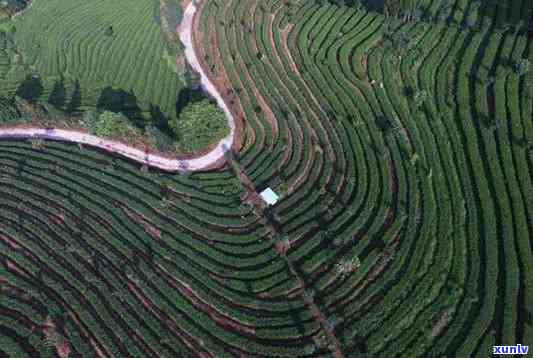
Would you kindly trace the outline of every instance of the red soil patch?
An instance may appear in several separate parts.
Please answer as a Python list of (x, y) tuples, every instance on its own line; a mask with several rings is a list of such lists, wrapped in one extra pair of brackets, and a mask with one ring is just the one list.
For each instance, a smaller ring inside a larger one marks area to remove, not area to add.
[(7, 236), (0, 234), (0, 240), (5, 242), (12, 248), (16, 250), (23, 248), (13, 239)]
[[(257, 23), (255, 18), (256, 8), (258, 3), (256, 0), (250, 7), (250, 13), (249, 13), (251, 21), (250, 27), (252, 31), (253, 32), (254, 32), (256, 24)], [(254, 41), (252, 41), (252, 44), (254, 52), (257, 53), (258, 51), (257, 43)]]
[(269, 123), (271, 128), (273, 139), (272, 143), (274, 144), (277, 138), (279, 129), (278, 128), (278, 124), (275, 116), (273, 112), (267, 103), (264, 98), (260, 93), (254, 83), (248, 71), (245, 71), (245, 74), (249, 83), (251, 84), (253, 94), (257, 100), (262, 111)]
[(205, 358), (214, 358), (211, 354), (199, 348), (204, 344), (202, 342), (186, 333), (181, 330), (178, 323), (175, 320), (159, 310), (144, 294), (133, 282), (128, 282), (128, 287), (133, 294), (143, 305), (147, 310), (153, 314), (166, 325), (181, 339), (183, 343), (196, 353), (198, 357)]
[(201, 29), (199, 20), (202, 13), (205, 2), (201, 1), (193, 20), (192, 42), (200, 64), (206, 74), (210, 74), (209, 78), (220, 94), (229, 109), (232, 113), (235, 121), (235, 131), (233, 147), (236, 151), (240, 151), (243, 145), (244, 121), (245, 115), (241, 104), (238, 98), (232, 93), (227, 93), (232, 87), (224, 68), (222, 59), (218, 51), (218, 40), (215, 29), (214, 18), (209, 18), (208, 23), (208, 36), (210, 36), (210, 42), (212, 49), (210, 52), (216, 68), (218, 72), (216, 75), (211, 72), (205, 60), (206, 51), (203, 47), (203, 40), (206, 35)]
[(23, 277), (25, 277), (27, 278), (28, 276), (25, 271), (18, 266), (15, 262), (8, 259), (6, 259), (6, 263), (7, 269), (12, 271)]
[(59, 213), (55, 215), (51, 215), (51, 221), (55, 224), (59, 226), (63, 226), (64, 227), (66, 223), (65, 222), (65, 212), (63, 208), (61, 208), (60, 210), (59, 208)]
[(184, 56), (177, 56), (176, 61), (177, 67), (178, 69), (183, 68), (186, 66), (186, 60)]
[(276, 251), (279, 255), (285, 255), (289, 248), (290, 248), (290, 243), (289, 245), (285, 245), (283, 242), (279, 241), (278, 241), (275, 243)]
[(220, 312), (210, 304), (204, 301), (188, 284), (176, 279), (168, 274), (165, 274), (168, 283), (174, 288), (189, 299), (196, 307), (205, 312), (216, 322), (223, 327), (228, 328), (241, 334), (251, 335), (255, 335), (255, 328), (251, 326), (247, 326), (231, 318)]
[(57, 332), (55, 324), (51, 318), (48, 316), (42, 326), (43, 333), (47, 339), (54, 341), (54, 346), (59, 357), (62, 358), (68, 358), (71, 351), (70, 347), (68, 343), (64, 337), (58, 340), (53, 337), (61, 334)]
[(292, 69), (294, 73), (299, 73), (299, 70), (297, 66), (292, 57), (288, 48), (288, 37), (293, 28), (293, 24), (287, 24), (285, 28), (281, 32), (281, 42), (284, 48), (284, 50), (287, 54)]
[[(289, 194), (296, 191), (299, 187), (304, 184), (308, 177), (313, 165), (315, 160), (318, 143), (316, 140), (315, 143), (311, 145), (311, 151), (309, 159), (306, 164), (304, 170), (300, 174), (289, 187), (288, 192)], [(310, 133), (314, 133), (310, 127), (308, 123), (306, 125), (310, 131)], [(303, 141), (303, 137), (299, 139), (301, 143)], [(301, 150), (303, 152), (303, 145)]]
[(231, 330), (236, 331), (242, 334), (255, 335), (255, 330), (253, 327), (249, 327), (245, 326), (238, 322), (228, 317), (223, 315), (216, 311), (214, 307), (201, 300), (192, 289), (188, 286), (184, 284), (184, 289), (179, 290), (185, 295), (193, 302), (196, 307), (198, 307), (205, 312), (216, 322), (220, 325), (226, 328), (230, 328)]
[(300, 285), (297, 285), (292, 288), (286, 291), (286, 297), (289, 298), (293, 299), (294, 298), (297, 296), (301, 295), (301, 290), (304, 288)]
[(182, 0), (180, 1), (182, 9), (184, 12), (185, 10), (192, 1), (193, 0)]
[(437, 337), (448, 325), (452, 319), (453, 317), (453, 308), (449, 308), (449, 309), (444, 311), (433, 327), (431, 332), (430, 337), (433, 338)]
[(368, 55), (363, 55), (361, 59), (361, 64), (364, 69), (366, 77), (366, 80), (369, 81), (368, 72), (367, 70), (368, 66)]
[(121, 210), (132, 220), (143, 227), (146, 233), (150, 236), (154, 238), (161, 239), (161, 232), (156, 226), (151, 223), (141, 215), (129, 209), (123, 205), (118, 204)]

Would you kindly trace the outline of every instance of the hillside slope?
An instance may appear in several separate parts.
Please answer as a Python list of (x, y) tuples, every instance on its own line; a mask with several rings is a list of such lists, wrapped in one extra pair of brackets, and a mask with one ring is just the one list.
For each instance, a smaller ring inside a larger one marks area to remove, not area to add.
[[(201, 63), (225, 98), (242, 131), (228, 160), (231, 165), (220, 171), (175, 175), (158, 172), (87, 148), (51, 142), (0, 140), (0, 290), (0, 353), (17, 357), (49, 355), (51, 350), (70, 351), (71, 356), (164, 357), (488, 357), (494, 345), (532, 342), (533, 272), (533, 121), (533, 71), (525, 64), (533, 62), (532, 40), (521, 28), (499, 27), (482, 21), (465, 28), (462, 21), (405, 21), (357, 7), (341, 7), (322, 1), (212, 0), (203, 2), (194, 34)], [(282, 198), (275, 206), (264, 209), (253, 192), (272, 187)], [(464, 18), (474, 2), (467, 0), (453, 1), (456, 18)], [(52, 72), (62, 60), (47, 64), (34, 63)], [(117, 79), (136, 74), (120, 70)]]

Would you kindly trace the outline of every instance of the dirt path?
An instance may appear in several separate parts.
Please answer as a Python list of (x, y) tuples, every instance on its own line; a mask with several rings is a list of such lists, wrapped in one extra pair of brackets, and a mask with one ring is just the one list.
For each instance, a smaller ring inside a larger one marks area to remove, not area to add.
[(200, 171), (215, 166), (223, 160), (225, 152), (232, 147), (235, 133), (235, 123), (232, 115), (222, 97), (201, 67), (194, 48), (192, 38), (193, 23), (197, 8), (194, 2), (190, 2), (185, 10), (182, 21), (178, 29), (179, 36), (185, 48), (185, 57), (193, 69), (201, 76), (201, 88), (214, 99), (227, 116), (230, 134), (221, 140), (216, 147), (206, 154), (196, 158), (188, 159), (171, 159), (148, 153), (143, 150), (131, 147), (119, 142), (103, 139), (93, 135), (77, 131), (52, 128), (0, 128), (0, 138), (38, 138), (61, 141), (79, 143), (102, 149), (128, 158), (149, 166), (168, 171)]
[(189, 64), (200, 76), (200, 85), (202, 90), (214, 98), (227, 117), (230, 130), (230, 134), (221, 140), (217, 146), (210, 152), (204, 156), (195, 160), (202, 159), (199, 163), (204, 167), (217, 161), (224, 156), (225, 152), (232, 147), (235, 134), (235, 121), (233, 116), (225, 102), (222, 96), (207, 75), (201, 65), (194, 48), (193, 33), (194, 20), (197, 9), (195, 2), (190, 2), (184, 13), (182, 22), (177, 30), (181, 41), (185, 48), (185, 56)]

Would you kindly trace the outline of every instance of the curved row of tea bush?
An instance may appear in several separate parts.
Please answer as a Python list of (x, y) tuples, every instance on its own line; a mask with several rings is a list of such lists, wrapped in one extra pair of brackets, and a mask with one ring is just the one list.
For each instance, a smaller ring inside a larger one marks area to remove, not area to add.
[[(291, 143), (293, 153), (280, 157), (274, 150), (262, 153), (278, 162), (265, 168), (266, 159), (258, 161), (253, 148), (267, 146), (262, 142), (247, 141), (240, 159), (257, 185), (307, 182), (285, 198), (276, 209), (283, 231), (295, 240), (289, 255), (316, 288), (324, 311), (343, 322), (335, 330), (346, 343), (346, 351), (367, 350), (376, 354), (425, 355), (428, 351), (483, 355), (494, 342), (527, 340), (531, 333), (527, 318), (529, 258), (531, 189), (525, 184), (532, 175), (528, 163), (531, 133), (526, 113), (519, 112), (532, 98), (523, 91), (529, 78), (516, 73), (515, 64), (531, 52), (528, 38), (521, 32), (504, 31), (505, 42), (499, 39), (491, 27), (468, 30), (453, 23), (432, 27), (425, 23), (404, 23), (357, 10), (298, 2), (273, 2), (263, 3), (234, 1), (230, 3), (209, 2), (199, 22), (205, 33), (198, 38), (206, 51), (206, 66), (220, 76), (220, 60), (244, 111), (264, 113), (253, 101), (258, 91), (276, 116), (279, 128), (286, 119), (305, 123), (289, 126), (288, 138), (282, 144)], [(355, 253), (363, 261), (359, 270), (343, 282), (337, 282), (335, 263)], [(307, 150), (305, 129), (323, 133), (324, 150)], [(284, 158), (301, 154), (301, 145), (313, 164), (297, 161), (304, 172), (291, 170)], [(509, 118), (509, 129), (482, 124), (483, 116)], [(342, 244), (344, 234), (360, 239), (339, 250), (325, 244), (328, 237)], [(341, 162), (334, 174), (327, 170), (328, 160)], [(355, 172), (355, 189), (345, 184)], [(245, 118), (255, 129), (257, 115)], [(345, 202), (327, 201), (330, 193)], [(255, 165), (261, 166), (262, 176), (255, 177)], [(486, 111), (489, 105), (497, 106), (495, 112)], [(508, 196), (502, 196), (497, 188), (504, 188)], [(361, 148), (354, 153), (346, 144)], [(262, 128), (270, 125), (263, 115)], [(333, 158), (326, 155), (335, 146)], [(487, 90), (486, 82), (495, 83)]]
[[(22, 356), (48, 352), (42, 324), (52, 319), (60, 334), (52, 343), (67, 342), (73, 352), (91, 356), (98, 350), (119, 356), (356, 356), (486, 356), (492, 345), (531, 341), (533, 332), (528, 309), (533, 304), (531, 254), (533, 186), (531, 73), (519, 73), (516, 64), (522, 59), (533, 61), (532, 41), (520, 31), (497, 30), (489, 25), (466, 29), (461, 24), (475, 5), (469, 0), (454, 1), (454, 22), (403, 22), (361, 9), (301, 1), (211, 0), (201, 4), (195, 35), (200, 58), (243, 127), (235, 160), (257, 190), (270, 186), (282, 196), (279, 203), (262, 213), (246, 202), (247, 190), (231, 170), (175, 175), (143, 170), (134, 164), (86, 148), (50, 142), (0, 141), (0, 219), (2, 290), (0, 328), (3, 351)], [(440, 1), (424, 1), (437, 13)]]
[[(139, 113), (132, 113), (133, 116), (142, 116), (146, 118), (164, 116), (171, 119), (176, 116), (177, 97), (184, 84), (183, 73), (175, 73), (176, 58), (168, 54), (165, 37), (158, 22), (159, 2), (123, 0), (111, 2), (97, 0), (64, 2), (60, 0), (48, 1), (35, 1), (32, 7), (13, 22), (18, 30), (12, 36), (26, 66), (25, 71), (19, 71), (19, 77), (7, 78), (1, 82), (0, 95), (14, 94), (20, 86), (20, 73), (37, 75), (39, 82), (28, 96), (45, 101), (53, 97), (58, 108), (78, 111), (95, 107), (116, 99), (120, 93), (130, 94), (129, 100)], [(115, 108), (125, 104), (115, 103)]]

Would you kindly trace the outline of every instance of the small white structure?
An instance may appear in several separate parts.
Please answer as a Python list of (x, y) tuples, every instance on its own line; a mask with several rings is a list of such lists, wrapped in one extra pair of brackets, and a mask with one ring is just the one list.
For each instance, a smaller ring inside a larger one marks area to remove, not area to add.
[(269, 187), (268, 187), (260, 193), (261, 198), (270, 206), (271, 205), (273, 205), (277, 203), (279, 199), (279, 196)]

